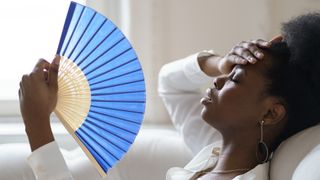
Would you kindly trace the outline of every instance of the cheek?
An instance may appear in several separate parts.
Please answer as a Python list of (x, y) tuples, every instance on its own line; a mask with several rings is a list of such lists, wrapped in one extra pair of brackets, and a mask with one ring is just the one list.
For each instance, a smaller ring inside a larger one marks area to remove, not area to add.
[(254, 93), (248, 91), (235, 88), (225, 88), (218, 93), (214, 102), (208, 106), (205, 106), (202, 111), (202, 118), (210, 124), (214, 126), (230, 126), (241, 123), (241, 124), (245, 124), (249, 123), (254, 119), (257, 106)]

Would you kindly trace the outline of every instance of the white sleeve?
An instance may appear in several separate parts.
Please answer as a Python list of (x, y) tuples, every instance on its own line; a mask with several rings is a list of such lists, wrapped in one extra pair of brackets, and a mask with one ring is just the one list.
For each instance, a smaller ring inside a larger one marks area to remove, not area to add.
[(52, 142), (47, 144), (39, 148), (32, 152), (32, 154), (27, 158), (28, 163), (32, 169), (37, 179), (38, 180), (73, 180), (73, 178), (68, 168), (61, 152), (56, 142), (54, 141)]
[[(167, 64), (162, 67), (159, 74), (158, 91), (159, 95), (162, 99), (172, 120), (175, 127), (182, 136), (186, 144), (194, 155), (200, 151), (204, 147), (214, 142), (220, 141), (222, 138), (220, 133), (202, 120), (201, 115), (202, 105), (200, 104), (200, 100), (204, 93), (200, 92), (201, 87), (214, 79), (206, 75), (200, 68), (198, 61), (199, 52), (183, 59), (172, 62)], [(214, 52), (208, 52), (212, 54)]]

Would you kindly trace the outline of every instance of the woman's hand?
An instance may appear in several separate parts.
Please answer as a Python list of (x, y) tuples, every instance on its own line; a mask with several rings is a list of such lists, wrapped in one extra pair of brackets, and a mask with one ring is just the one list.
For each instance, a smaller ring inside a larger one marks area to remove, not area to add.
[(244, 65), (248, 63), (254, 64), (259, 60), (263, 59), (263, 54), (260, 48), (268, 48), (271, 44), (271, 42), (266, 41), (259, 39), (258, 40), (250, 41), (243, 41), (234, 47), (232, 49), (228, 54), (221, 58), (217, 64), (218, 67), (217, 67), (221, 74), (226, 74), (230, 73), (234, 66), (238, 64), (240, 64)]
[(51, 64), (45, 60), (41, 59), (39, 61), (34, 68), (32, 72), (28, 75), (24, 75), (20, 83), (19, 95), (20, 107), (21, 112), (32, 151), (43, 145), (48, 143), (54, 140), (51, 129), (50, 124), (50, 115), (56, 106), (57, 100), (58, 83), (57, 82), (58, 73), (60, 57), (56, 56)]

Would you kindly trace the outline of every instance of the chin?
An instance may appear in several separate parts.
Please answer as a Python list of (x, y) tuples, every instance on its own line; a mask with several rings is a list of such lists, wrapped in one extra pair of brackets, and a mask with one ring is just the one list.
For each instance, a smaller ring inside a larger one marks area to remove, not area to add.
[(219, 120), (217, 119), (219, 119), (216, 113), (215, 113), (211, 110), (204, 106), (201, 112), (201, 114), (202, 120), (203, 120), (207, 123), (214, 128), (218, 129)]
[(211, 124), (212, 119), (214, 119), (211, 114), (213, 113), (209, 111), (207, 107), (204, 106), (201, 112), (201, 116), (203, 120), (210, 124)]

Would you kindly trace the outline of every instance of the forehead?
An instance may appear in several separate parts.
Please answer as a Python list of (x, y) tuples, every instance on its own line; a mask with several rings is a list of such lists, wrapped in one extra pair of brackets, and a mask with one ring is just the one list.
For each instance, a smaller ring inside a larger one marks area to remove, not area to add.
[(234, 68), (234, 70), (239, 71), (243, 71), (244, 77), (245, 82), (251, 86), (253, 87), (256, 86), (263, 86), (268, 82), (266, 77), (265, 75), (268, 68), (270, 64), (270, 60), (268, 56), (266, 56), (262, 59), (260, 61), (259, 59), (257, 63), (253, 64), (249, 63), (245, 65), (236, 65)]
[(264, 72), (266, 72), (268, 68), (269, 66), (270, 68), (271, 59), (269, 58), (271, 57), (266, 54), (265, 54), (264, 58), (259, 60), (254, 64), (249, 63), (245, 65), (237, 65), (233, 68), (236, 69), (240, 69), (245, 71), (247, 73), (245, 74), (250, 74), (259, 75), (263, 76)]

